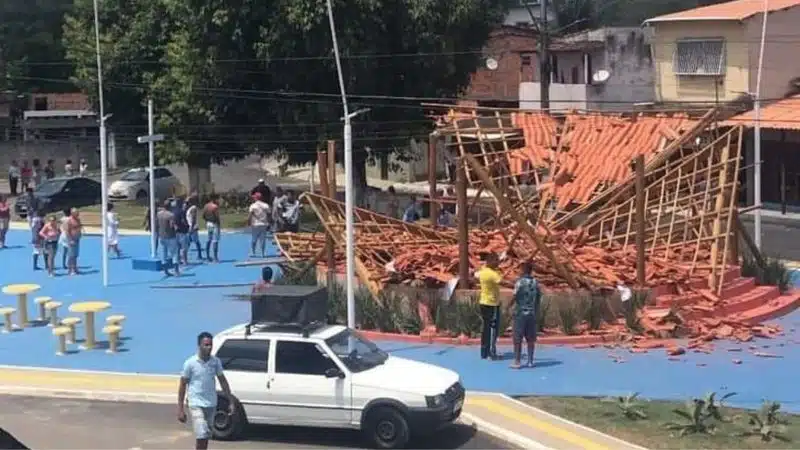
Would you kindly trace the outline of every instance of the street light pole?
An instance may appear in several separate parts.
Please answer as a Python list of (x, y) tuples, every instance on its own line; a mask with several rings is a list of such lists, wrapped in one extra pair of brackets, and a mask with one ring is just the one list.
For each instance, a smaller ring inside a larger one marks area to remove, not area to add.
[(164, 141), (164, 134), (154, 135), (154, 120), (153, 103), (152, 99), (148, 99), (148, 135), (144, 136), (140, 136), (136, 139), (139, 144), (148, 143), (148, 149), (149, 169), (148, 173), (149, 181), (149, 194), (151, 245), (151, 258), (156, 258), (156, 240), (157, 238), (155, 226), (156, 215), (155, 198), (156, 198), (154, 169), (155, 163), (155, 159), (154, 148), (155, 142)]
[(754, 203), (757, 209), (754, 212), (754, 239), (756, 247), (761, 251), (762, 245), (762, 218), (760, 206), (761, 202), (762, 181), (761, 178), (761, 122), (761, 94), (760, 89), (761, 85), (763, 62), (765, 47), (765, 39), (767, 27), (768, 7), (768, 0), (763, 0), (763, 8), (761, 38), (757, 74), (756, 88), (754, 106), (754, 117), (755, 121), (754, 132)]
[(97, 73), (100, 126), (99, 132), (100, 136), (100, 154), (101, 176), (101, 203), (102, 251), (102, 274), (103, 286), (107, 287), (109, 283), (108, 276), (108, 237), (107, 222), (108, 204), (107, 181), (107, 140), (105, 123), (106, 119), (104, 108), (103, 86), (99, 24), (99, 13), (98, 0), (93, 0), (93, 6), (94, 10), (95, 42)]

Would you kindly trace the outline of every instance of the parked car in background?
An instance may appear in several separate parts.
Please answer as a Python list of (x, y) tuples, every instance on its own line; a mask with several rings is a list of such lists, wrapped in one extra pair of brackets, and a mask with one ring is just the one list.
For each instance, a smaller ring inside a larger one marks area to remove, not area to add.
[[(58, 212), (74, 207), (78, 208), (96, 205), (101, 203), (101, 184), (91, 179), (84, 177), (63, 177), (47, 180), (40, 184), (33, 190), (40, 210), (47, 214)], [(25, 194), (16, 198), (14, 209), (15, 213), (22, 218), (26, 218), (28, 214), (28, 203)]]
[[(109, 188), (109, 200), (116, 201), (136, 200), (144, 203), (149, 197), (149, 168), (134, 168), (124, 173), (120, 179), (112, 183)], [(183, 187), (178, 178), (168, 169), (164, 167), (154, 167), (155, 183), (155, 194), (157, 199), (165, 199), (170, 197), (176, 192), (181, 192)]]

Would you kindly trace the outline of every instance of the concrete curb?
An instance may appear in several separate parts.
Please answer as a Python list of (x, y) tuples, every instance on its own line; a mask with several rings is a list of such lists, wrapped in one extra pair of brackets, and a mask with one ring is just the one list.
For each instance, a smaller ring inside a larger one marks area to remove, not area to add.
[(465, 422), (472, 422), (472, 425), (479, 431), (487, 434), (497, 439), (521, 449), (534, 450), (555, 450), (538, 442), (479, 418), (463, 411), (461, 415), (461, 420)]
[(178, 401), (176, 395), (145, 393), (139, 392), (92, 391), (86, 390), (50, 389), (38, 387), (8, 386), (0, 386), (0, 395), (27, 396), (32, 397), (61, 398), (81, 400), (142, 403), (167, 404), (174, 404)]

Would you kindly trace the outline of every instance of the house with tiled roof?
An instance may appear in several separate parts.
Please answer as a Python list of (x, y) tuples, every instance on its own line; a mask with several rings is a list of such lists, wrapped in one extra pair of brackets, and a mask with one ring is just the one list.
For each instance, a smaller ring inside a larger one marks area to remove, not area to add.
[[(657, 101), (667, 103), (680, 102), (705, 103), (710, 104), (733, 101), (745, 94), (755, 92), (758, 67), (764, 5), (765, 0), (736, 0), (692, 9), (647, 19), (643, 25), (650, 39), (656, 75), (655, 96)], [(762, 74), (761, 97), (765, 99), (781, 99), (795, 89), (793, 81), (800, 77), (800, 61), (797, 50), (800, 38), (800, 0), (768, 0), (767, 5), (768, 13)]]

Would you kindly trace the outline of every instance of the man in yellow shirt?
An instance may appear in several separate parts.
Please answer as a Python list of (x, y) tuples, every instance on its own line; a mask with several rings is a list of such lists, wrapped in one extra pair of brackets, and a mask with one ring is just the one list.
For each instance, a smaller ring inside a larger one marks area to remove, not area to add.
[(481, 358), (484, 359), (488, 358), (497, 359), (496, 345), (500, 316), (499, 290), (502, 277), (498, 270), (499, 262), (498, 256), (492, 253), (487, 256), (485, 266), (476, 273), (480, 286), (479, 306), (483, 324), (481, 339)]

